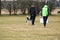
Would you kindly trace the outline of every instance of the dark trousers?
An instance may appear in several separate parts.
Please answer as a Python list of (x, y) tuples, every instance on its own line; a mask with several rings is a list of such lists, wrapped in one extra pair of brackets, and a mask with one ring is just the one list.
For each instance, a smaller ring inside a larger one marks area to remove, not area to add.
[(46, 27), (46, 23), (48, 18), (48, 16), (43, 16), (43, 21), (44, 27)]
[(32, 16), (30, 16), (30, 20), (32, 20)]
[(34, 25), (35, 20), (36, 16), (32, 16), (32, 25)]

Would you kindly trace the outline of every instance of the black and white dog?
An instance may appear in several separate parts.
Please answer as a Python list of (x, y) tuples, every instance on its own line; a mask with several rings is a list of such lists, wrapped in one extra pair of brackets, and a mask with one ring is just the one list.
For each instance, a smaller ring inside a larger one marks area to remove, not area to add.
[(27, 15), (26, 20), (26, 24), (29, 24), (30, 23), (30, 19)]

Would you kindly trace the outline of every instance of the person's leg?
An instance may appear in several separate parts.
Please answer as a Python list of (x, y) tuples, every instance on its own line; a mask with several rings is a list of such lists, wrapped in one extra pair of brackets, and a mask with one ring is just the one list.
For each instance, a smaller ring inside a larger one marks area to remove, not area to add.
[(43, 21), (44, 27), (46, 27), (46, 23), (48, 18), (48, 16), (44, 17), (43, 16)]
[(47, 23), (48, 16), (46, 16), (46, 21)]
[(36, 16), (33, 16), (32, 19), (32, 25), (34, 25), (35, 19)]
[(32, 16), (30, 16), (30, 20), (32, 20)]
[(43, 17), (43, 22), (45, 28), (46, 26), (46, 17)]

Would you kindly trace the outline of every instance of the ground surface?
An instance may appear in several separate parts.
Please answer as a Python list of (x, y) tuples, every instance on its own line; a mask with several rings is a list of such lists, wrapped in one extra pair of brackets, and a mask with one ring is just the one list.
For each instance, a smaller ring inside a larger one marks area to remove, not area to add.
[(43, 26), (39, 21), (40, 16), (37, 16), (36, 19), (35, 25), (33, 26), (30, 24), (26, 25), (26, 21), (24, 20), (26, 20), (26, 16), (0, 16), (0, 40), (60, 40), (60, 15), (58, 16), (49, 16), (49, 23), (48, 23), (46, 28), (43, 27)]

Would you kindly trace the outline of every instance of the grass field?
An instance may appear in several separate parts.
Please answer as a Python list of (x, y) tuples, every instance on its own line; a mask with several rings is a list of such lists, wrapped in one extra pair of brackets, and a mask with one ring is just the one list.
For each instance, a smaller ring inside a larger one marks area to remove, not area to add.
[(26, 16), (0, 16), (0, 40), (60, 40), (60, 15), (58, 16), (49, 16), (49, 22), (46, 27), (45, 29), (41, 23), (39, 23), (39, 20), (40, 16), (37, 16), (36, 19), (35, 25), (34, 26), (30, 25), (32, 24), (26, 25), (26, 21), (24, 20), (26, 20)]

